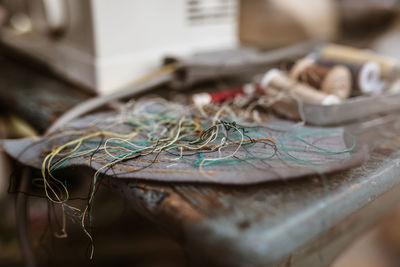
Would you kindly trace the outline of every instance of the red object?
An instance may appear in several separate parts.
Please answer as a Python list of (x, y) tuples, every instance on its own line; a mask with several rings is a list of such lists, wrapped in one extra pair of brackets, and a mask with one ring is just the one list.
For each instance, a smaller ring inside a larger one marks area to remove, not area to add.
[(210, 93), (211, 99), (213, 103), (218, 103), (226, 101), (228, 99), (232, 99), (239, 95), (244, 95), (245, 93), (243, 87), (239, 87), (241, 88), (236, 88), (228, 90), (218, 92)]
[(225, 101), (229, 99), (233, 99), (238, 96), (241, 95), (250, 95), (261, 94), (265, 94), (265, 89), (261, 88), (260, 86), (256, 85), (253, 91), (246, 91), (245, 86), (237, 88), (229, 89), (228, 90), (211, 93), (209, 94), (211, 98), (211, 102), (214, 103), (220, 103)]

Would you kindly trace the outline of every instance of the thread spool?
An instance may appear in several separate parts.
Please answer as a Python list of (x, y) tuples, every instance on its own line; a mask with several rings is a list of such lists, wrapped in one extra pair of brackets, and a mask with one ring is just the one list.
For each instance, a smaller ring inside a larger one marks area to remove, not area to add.
[(384, 85), (381, 79), (381, 68), (379, 64), (375, 62), (370, 61), (363, 63), (358, 63), (342, 62), (330, 60), (317, 59), (317, 64), (328, 67), (335, 66), (339, 64), (344, 65), (350, 70), (352, 78), (353, 95), (366, 94), (378, 94), (382, 93)]
[(296, 97), (305, 102), (314, 104), (331, 105), (340, 103), (340, 98), (337, 96), (332, 94), (328, 94), (317, 90), (307, 85), (295, 82), (282, 72), (277, 69), (272, 69), (266, 73), (262, 79), (261, 83), (261, 87), (267, 90), (267, 94), (271, 87), (288, 93)]
[(358, 49), (357, 48), (334, 44), (328, 44), (324, 46), (319, 48), (317, 52), (319, 58), (323, 60), (330, 60), (340, 62), (346, 62), (354, 64), (363, 64), (370, 61), (375, 62), (380, 66), (381, 70), (381, 78), (391, 80), (395, 78), (399, 75), (400, 71), (400, 66), (399, 61), (393, 58), (380, 55), (371, 51)]
[(339, 65), (333, 66), (324, 66), (317, 64), (314, 59), (308, 57), (300, 60), (296, 62), (295, 66), (291, 70), (290, 75), (291, 79), (307, 84), (324, 92), (328, 94), (332, 94), (337, 96), (341, 99), (344, 99), (350, 96), (352, 83), (352, 79), (350, 70), (347, 67)]

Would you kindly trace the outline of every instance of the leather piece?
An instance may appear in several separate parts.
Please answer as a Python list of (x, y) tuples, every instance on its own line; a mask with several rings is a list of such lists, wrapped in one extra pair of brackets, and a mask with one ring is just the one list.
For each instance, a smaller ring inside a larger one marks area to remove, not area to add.
[[(278, 147), (277, 153), (273, 156), (274, 151), (264, 143), (256, 143), (247, 147), (253, 156), (272, 157), (267, 160), (252, 160), (220, 164), (213, 164), (199, 168), (199, 155), (186, 156), (183, 159), (165, 152), (138, 157), (115, 165), (109, 168), (104, 168), (100, 173), (117, 178), (131, 178), (147, 180), (171, 182), (192, 182), (230, 184), (251, 184), (269, 181), (302, 177), (308, 175), (327, 173), (344, 170), (361, 164), (367, 156), (366, 149), (358, 149), (353, 152), (334, 154), (320, 153), (308, 145), (301, 142), (293, 136), (299, 133), (305, 134), (304, 138), (307, 142), (329, 150), (342, 151), (346, 149), (345, 135), (342, 128), (325, 129), (312, 127), (300, 127), (295, 124), (284, 121), (277, 121), (260, 126), (260, 137), (267, 138), (274, 138), (275, 143)], [(23, 164), (36, 168), (41, 168), (43, 160), (52, 148), (66, 143), (77, 138), (77, 135), (67, 135), (62, 137), (49, 136), (36, 139), (5, 140), (1, 143), (5, 151), (12, 157)], [(115, 122), (111, 120), (99, 123), (93, 128), (93, 122), (109, 117), (114, 117), (112, 112), (91, 115), (78, 119), (68, 124), (60, 131), (54, 134), (65, 133), (76, 130), (81, 130), (91, 132), (104, 128)], [(60, 168), (85, 165), (98, 170), (111, 160), (102, 151), (71, 159), (63, 164)], [(235, 145), (220, 152), (215, 151), (204, 154), (208, 159), (231, 154), (235, 149)], [(112, 130), (121, 133), (129, 133), (132, 129), (123, 123)], [(104, 141), (101, 137), (91, 138), (89, 143), (84, 145), (95, 148), (99, 145), (95, 142)], [(289, 155), (282, 149), (282, 145), (289, 147), (295, 147), (304, 149), (304, 151), (295, 151), (291, 150)], [(235, 156), (248, 158), (248, 152), (241, 148)], [(324, 133), (306, 136), (308, 132), (320, 132)], [(290, 157), (291, 156), (302, 159), (302, 163)], [(54, 163), (61, 157), (56, 157)]]

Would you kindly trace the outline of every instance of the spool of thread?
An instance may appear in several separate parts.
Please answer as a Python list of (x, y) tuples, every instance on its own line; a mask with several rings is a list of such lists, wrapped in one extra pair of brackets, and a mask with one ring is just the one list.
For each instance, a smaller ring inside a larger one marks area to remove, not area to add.
[(233, 99), (241, 95), (253, 95), (257, 93), (261, 94), (265, 94), (265, 90), (263, 90), (259, 87), (253, 84), (247, 84), (242, 87), (216, 92), (208, 93), (201, 93), (193, 95), (192, 98), (194, 104), (200, 106), (206, 105), (212, 103), (221, 103), (230, 99)]
[(328, 67), (336, 66), (339, 64), (344, 65), (350, 70), (352, 78), (353, 95), (366, 94), (378, 94), (382, 93), (384, 85), (381, 79), (381, 69), (380, 65), (375, 62), (370, 61), (363, 63), (358, 63), (342, 62), (330, 60), (317, 59), (317, 64)]
[(363, 50), (352, 47), (334, 44), (328, 44), (319, 48), (317, 52), (319, 58), (325, 60), (330, 60), (340, 62), (346, 62), (356, 64), (363, 64), (367, 62), (376, 62), (380, 66), (381, 70), (381, 78), (391, 80), (395, 78), (399, 75), (400, 71), (400, 63), (396, 59), (389, 57), (383, 56), (368, 50)]
[(290, 78), (296, 81), (307, 84), (324, 92), (328, 94), (332, 94), (337, 96), (341, 99), (345, 99), (350, 96), (352, 84), (352, 78), (350, 70), (347, 67), (339, 65), (331, 66), (327, 66), (319, 65), (313, 58), (306, 57), (296, 62), (290, 73)]
[(305, 102), (314, 104), (331, 105), (340, 103), (340, 99), (338, 96), (331, 94), (327, 94), (323, 92), (317, 90), (305, 84), (295, 82), (282, 72), (277, 69), (272, 69), (266, 73), (262, 79), (261, 83), (261, 87), (267, 90), (268, 94), (268, 88), (273, 88), (278, 89), (296, 97)]

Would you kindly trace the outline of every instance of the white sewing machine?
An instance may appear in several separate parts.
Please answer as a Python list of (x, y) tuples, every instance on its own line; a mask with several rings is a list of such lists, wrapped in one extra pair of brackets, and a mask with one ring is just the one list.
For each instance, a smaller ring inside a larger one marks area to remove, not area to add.
[(3, 2), (9, 14), (9, 22), (2, 30), (2, 43), (22, 51), (46, 63), (65, 78), (99, 93), (104, 94), (123, 87), (142, 75), (158, 68), (164, 56), (173, 55), (182, 56), (195, 52), (210, 50), (232, 48), (237, 45), (237, 0), (148, 0), (144, 1), (134, 0), (7, 0)]

